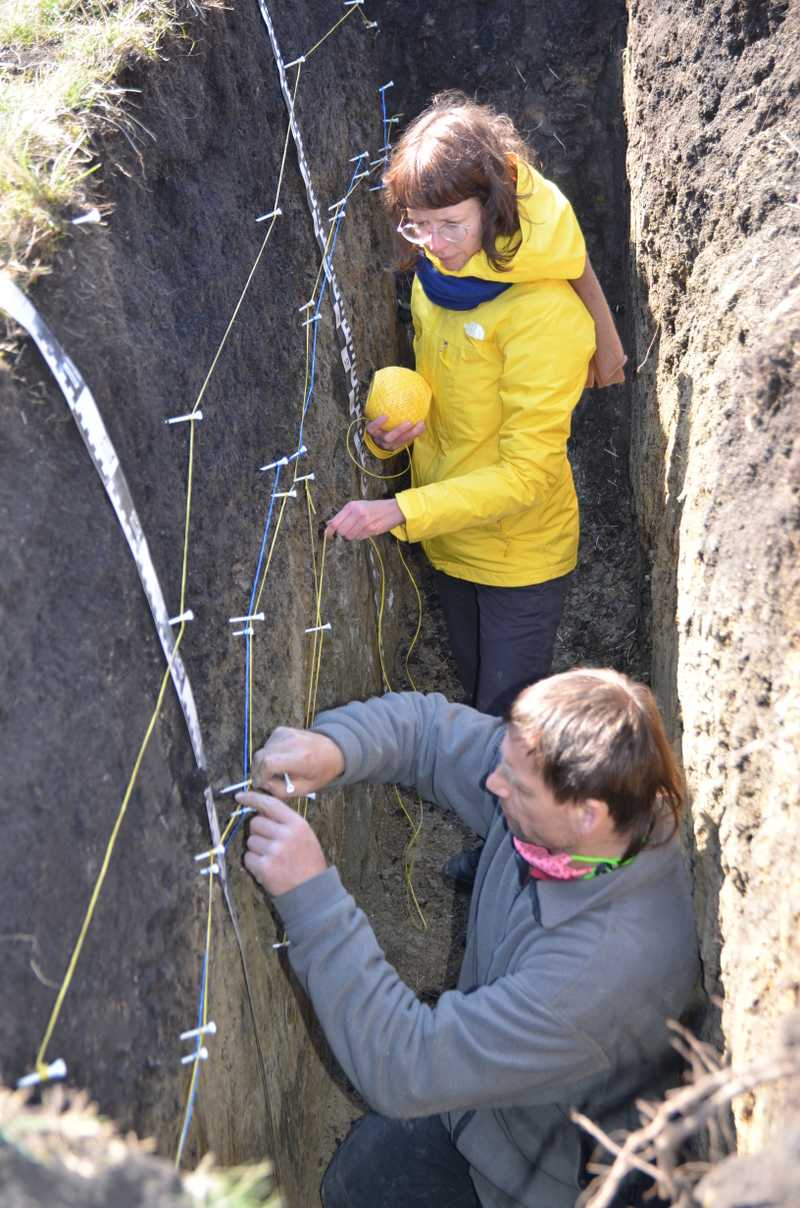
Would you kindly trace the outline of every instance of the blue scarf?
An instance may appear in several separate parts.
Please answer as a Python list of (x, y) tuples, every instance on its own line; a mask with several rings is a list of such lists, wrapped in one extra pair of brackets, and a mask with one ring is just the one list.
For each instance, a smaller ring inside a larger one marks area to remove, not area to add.
[(436, 305), (450, 310), (461, 311), (470, 310), (487, 301), (493, 300), (510, 287), (510, 284), (503, 284), (474, 277), (455, 277), (441, 273), (424, 254), (420, 254), (414, 270), (428, 299)]

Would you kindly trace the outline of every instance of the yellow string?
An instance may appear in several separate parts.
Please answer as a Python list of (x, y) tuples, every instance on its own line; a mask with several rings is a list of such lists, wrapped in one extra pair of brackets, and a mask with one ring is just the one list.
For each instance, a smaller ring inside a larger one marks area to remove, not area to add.
[(349, 8), (345, 14), (337, 21), (319, 41), (314, 44), (310, 50), (306, 51), (303, 57), (307, 60), (332, 34), (341, 24), (351, 16), (353, 11), (360, 6), (355, 5)]
[(403, 555), (401, 542), (395, 538), (398, 553), (416, 595), (418, 608), (418, 618), (415, 633), (405, 655), (405, 670), (407, 679), (412, 689), (416, 692), (417, 688), (411, 673), (409, 664), (412, 653), (421, 633), (423, 610), (423, 603), (420, 591), (413, 574)]
[[(262, 243), (213, 359), (192, 409), (192, 415), (198, 409), (237, 317), (261, 259), (269, 241), (275, 224), (279, 215), (275, 214), (271, 220)], [(273, 209), (277, 209), (284, 175), (291, 130), (291, 119), (285, 137)], [(292, 99), (292, 110), (293, 110), (300, 79), (302, 64), (298, 64)]]
[(374, 479), (383, 480), (387, 480), (396, 479), (404, 476), (409, 470), (411, 466), (411, 455), (408, 448), (399, 451), (406, 451), (408, 458), (408, 463), (404, 469), (398, 472), (389, 474), (380, 474), (369, 470), (359, 461), (352, 451), (350, 442), (352, 429), (358, 424), (364, 422), (364, 417), (358, 415), (349, 425), (346, 434), (346, 450), (352, 462), (358, 467), (361, 472)]
[[(214, 875), (208, 874), (208, 902), (206, 928), (205, 953), (204, 965), (205, 971), (202, 1015), (200, 1020), (201, 1026), (205, 1027), (208, 1022), (208, 1007), (210, 976), (211, 939)], [(179, 1135), (179, 1141), (174, 1161), (175, 1168), (179, 1167), (182, 1154), (180, 1142), (186, 1127), (187, 1119), (199, 1074), (200, 1058), (196, 1056), (192, 1065), (191, 1074), (182, 1123)], [(202, 1045), (201, 1037), (196, 1037), (196, 1049), (198, 1053)], [(188, 1138), (188, 1133), (184, 1140), (184, 1145)]]
[[(419, 819), (415, 820), (410, 813), (397, 786), (393, 785), (393, 791), (411, 830), (411, 834), (404, 851), (404, 880), (408, 896), (417, 914), (423, 929), (427, 930), (427, 921), (420, 905), (413, 883), (413, 874), (416, 855), (416, 848), (422, 828), (422, 804), (418, 797), (420, 813)], [(380, 595), (377, 624), (377, 639), (379, 659), (383, 684), (385, 691), (392, 691), (386, 668), (383, 644), (383, 618), (385, 607), (385, 583), (386, 579), (384, 562), (374, 538), (368, 538), (378, 561), (380, 573)]]
[(61, 1008), (70, 986), (110, 863), (112, 853), (132, 794), (142, 761), (159, 716), (172, 669), (185, 629), (185, 621), (181, 626), (163, 677), (155, 706), (143, 739), (108, 842), (101, 867), (86, 913), (52, 1012), (36, 1057), (36, 1071), (44, 1076), (48, 1064), (44, 1057), (60, 1014)]

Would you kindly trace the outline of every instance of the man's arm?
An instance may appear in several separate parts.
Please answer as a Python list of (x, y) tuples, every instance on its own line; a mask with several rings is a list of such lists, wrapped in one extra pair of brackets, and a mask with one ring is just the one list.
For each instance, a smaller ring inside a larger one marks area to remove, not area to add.
[[(372, 1108), (390, 1117), (408, 1118), (461, 1108), (526, 1105), (553, 1101), (609, 1065), (602, 1049), (549, 1005), (542, 993), (542, 979), (532, 964), (467, 994), (452, 990), (442, 995), (434, 1007), (421, 1003), (386, 960), (364, 914), (344, 890), (334, 867), (274, 900), (286, 926), (292, 968), (305, 987), (335, 1055), (348, 1076)], [(551, 953), (549, 959), (569, 960), (567, 953)]]
[(253, 785), (283, 799), (294, 794), (285, 788), (284, 773), (288, 775), (298, 793), (306, 793), (327, 784), (346, 785), (364, 781), (399, 784), (415, 788), (427, 800), (452, 809), (478, 834), (485, 835), (495, 810), (494, 800), (482, 783), (495, 764), (505, 724), (463, 705), (451, 704), (441, 694), (389, 693), (382, 697), (351, 704), (318, 714), (311, 732), (279, 728), (253, 759)]

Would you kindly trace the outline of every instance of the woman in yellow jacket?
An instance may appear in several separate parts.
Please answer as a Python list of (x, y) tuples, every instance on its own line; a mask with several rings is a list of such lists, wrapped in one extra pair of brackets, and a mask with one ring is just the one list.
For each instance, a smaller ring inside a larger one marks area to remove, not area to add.
[(399, 539), (421, 543), (434, 568), (456, 663), (469, 699), (482, 711), (500, 715), (523, 686), (549, 673), (557, 627), (569, 577), (576, 566), (579, 530), (578, 507), (567, 451), (571, 414), (583, 391), (595, 346), (595, 322), (569, 282), (585, 273), (586, 255), (583, 237), (568, 200), (526, 162), (527, 152), (509, 119), (458, 94), (442, 94), (410, 125), (396, 147), (384, 179), (386, 200), (412, 253), (415, 272), (412, 295), (416, 368), (433, 389), (428, 423), (382, 431), (384, 416), (368, 425), (368, 444), (376, 455), (387, 458), (413, 441), (412, 486), (391, 500), (349, 502), (330, 522), (329, 531), (352, 540), (391, 530)]

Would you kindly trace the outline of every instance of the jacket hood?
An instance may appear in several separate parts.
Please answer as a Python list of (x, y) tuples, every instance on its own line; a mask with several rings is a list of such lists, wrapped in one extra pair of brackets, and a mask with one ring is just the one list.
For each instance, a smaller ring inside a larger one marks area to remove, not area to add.
[[(475, 277), (509, 284), (549, 279), (573, 280), (581, 276), (584, 269), (586, 254), (584, 239), (571, 205), (555, 184), (545, 178), (530, 165), (518, 159), (518, 176), (517, 193), (522, 241), (506, 271), (493, 269), (483, 249), (476, 253), (458, 271), (448, 270), (437, 257), (428, 252), (424, 253), (440, 272), (457, 277)], [(503, 252), (514, 245), (515, 237), (500, 237), (497, 247)]]

